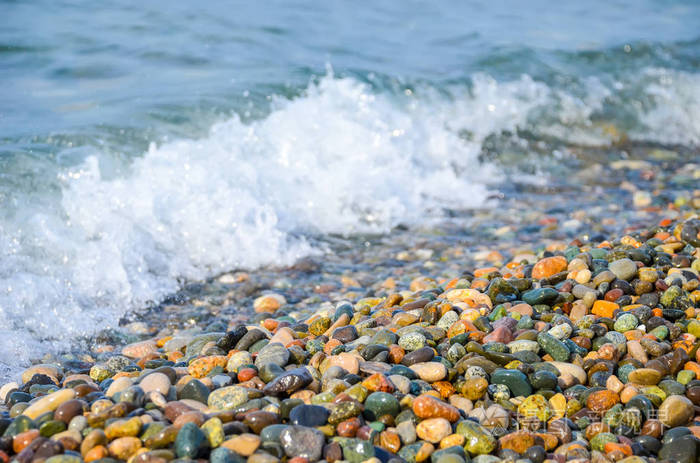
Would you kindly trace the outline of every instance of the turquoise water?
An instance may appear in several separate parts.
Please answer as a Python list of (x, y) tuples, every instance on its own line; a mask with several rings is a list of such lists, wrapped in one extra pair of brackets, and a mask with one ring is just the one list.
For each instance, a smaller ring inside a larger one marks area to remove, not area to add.
[[(538, 153), (558, 152), (544, 164), (569, 156), (567, 146), (612, 146), (621, 133), (633, 142), (683, 147), (695, 154), (700, 138), (700, 6), (698, 2), (647, 1), (545, 2), (212, 2), (190, 3), (121, 1), (102, 6), (93, 2), (0, 1), (0, 286), (0, 361), (11, 371), (50, 348), (67, 348), (73, 339), (114, 324), (126, 312), (157, 302), (187, 279), (203, 278), (232, 268), (291, 262), (300, 256), (319, 251), (316, 239), (330, 233), (388, 232), (393, 225), (437, 218), (442, 207), (480, 207), (504, 175), (497, 159), (485, 162), (483, 153), (496, 136), (528, 151), (534, 142)], [(522, 167), (522, 181), (547, 182), (546, 167), (535, 173)]]

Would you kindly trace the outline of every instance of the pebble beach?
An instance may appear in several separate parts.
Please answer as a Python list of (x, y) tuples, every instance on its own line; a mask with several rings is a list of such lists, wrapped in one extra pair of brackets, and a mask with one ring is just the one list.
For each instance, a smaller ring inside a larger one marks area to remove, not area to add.
[(671, 152), (636, 147), (646, 160), (595, 160), (594, 152), (578, 173), (591, 181), (561, 182), (547, 189), (505, 183), (490, 208), (454, 214), (455, 220), (413, 229), (398, 228), (389, 235), (339, 239), (326, 254), (302, 259), (291, 266), (225, 273), (205, 281), (192, 281), (156, 307), (126, 316), (119, 327), (100, 333), (74, 352), (44, 357), (21, 373), (21, 379), (0, 386), (0, 460), (48, 463), (209, 461), (218, 463), (405, 462), (413, 463), (568, 462), (694, 462), (700, 454), (700, 235), (698, 167)]
[(700, 463), (700, 66), (699, 3), (685, 0), (592, 0), (588, 2), (315, 2), (311, 0), (252, 2), (108, 2), (2, 1), (0, 103), (0, 463)]

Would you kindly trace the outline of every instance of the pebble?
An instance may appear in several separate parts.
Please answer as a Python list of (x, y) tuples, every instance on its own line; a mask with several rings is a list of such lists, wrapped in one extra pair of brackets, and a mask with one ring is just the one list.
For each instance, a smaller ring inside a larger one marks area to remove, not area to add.
[(637, 266), (634, 261), (628, 258), (623, 258), (609, 263), (608, 269), (615, 275), (616, 279), (617, 278), (621, 280), (629, 280), (637, 274)]
[(39, 399), (24, 410), (22, 414), (34, 420), (45, 413), (54, 411), (59, 406), (65, 402), (74, 398), (76, 392), (72, 389), (62, 389)]
[(280, 442), (287, 457), (301, 457), (313, 462), (321, 458), (325, 437), (321, 432), (313, 428), (292, 425), (285, 428), (280, 434)]
[(695, 415), (693, 404), (688, 398), (678, 395), (670, 395), (661, 404), (658, 409), (659, 420), (665, 425), (671, 427), (681, 426), (687, 424)]
[(422, 362), (411, 365), (410, 368), (421, 380), (431, 383), (442, 380), (447, 376), (447, 369), (444, 364), (435, 362)]
[(149, 374), (140, 381), (139, 385), (144, 392), (147, 393), (154, 391), (158, 392), (162, 394), (167, 395), (171, 385), (169, 377), (162, 373), (155, 372), (150, 374)]
[(222, 443), (222, 447), (226, 448), (233, 451), (237, 454), (247, 457), (251, 455), (260, 447), (261, 441), (260, 437), (257, 435), (249, 433), (244, 433), (234, 437)]
[(239, 386), (230, 386), (218, 389), (210, 394), (207, 401), (208, 406), (214, 410), (221, 411), (232, 410), (248, 400), (248, 393), (246, 389)]

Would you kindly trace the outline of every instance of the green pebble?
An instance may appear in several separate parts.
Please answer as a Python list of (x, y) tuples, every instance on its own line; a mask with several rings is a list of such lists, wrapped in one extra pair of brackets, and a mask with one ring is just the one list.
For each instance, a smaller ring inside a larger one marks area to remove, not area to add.
[(53, 436), (53, 435), (66, 430), (66, 425), (64, 422), (56, 420), (45, 421), (39, 428), (40, 435), (47, 438)]
[(207, 441), (206, 437), (203, 431), (199, 429), (195, 423), (187, 422), (180, 430), (175, 441), (175, 450), (178, 457), (183, 458), (188, 458), (195, 459), (206, 445)]
[(475, 455), (489, 454), (491, 452), (496, 448), (496, 440), (490, 431), (474, 421), (468, 420), (463, 420), (458, 423), (455, 433), (465, 436), (466, 441), (464, 447), (470, 454)]
[(596, 435), (591, 439), (590, 443), (592, 449), (602, 452), (606, 443), (611, 442), (617, 442), (617, 438), (614, 434), (607, 432), (601, 432)]
[(696, 378), (696, 375), (694, 371), (688, 370), (681, 370), (677, 375), (677, 381), (683, 385), (687, 385), (688, 383)]
[(622, 333), (636, 328), (638, 324), (638, 320), (636, 316), (630, 313), (624, 313), (615, 321), (614, 326), (615, 331)]
[(384, 415), (391, 415), (395, 417), (402, 410), (398, 400), (391, 394), (384, 392), (374, 392), (368, 396), (364, 404), (365, 409), (364, 413), (366, 418), (370, 420), (375, 420)]
[(537, 340), (541, 347), (557, 361), (567, 362), (571, 353), (568, 348), (564, 343), (548, 333), (542, 332), (538, 334)]
[(509, 369), (497, 369), (492, 373), (490, 382), (493, 384), (501, 384), (506, 385), (514, 396), (529, 396), (532, 392), (532, 388), (528, 381), (527, 376), (519, 370)]

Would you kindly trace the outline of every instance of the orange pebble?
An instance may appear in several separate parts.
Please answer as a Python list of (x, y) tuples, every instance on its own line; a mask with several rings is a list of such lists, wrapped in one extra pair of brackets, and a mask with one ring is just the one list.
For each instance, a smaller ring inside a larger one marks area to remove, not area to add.
[(35, 439), (39, 436), (39, 430), (35, 429), (31, 429), (29, 430), (18, 434), (13, 438), (12, 445), (14, 453), (19, 453), (26, 447)]
[(277, 328), (279, 324), (279, 321), (272, 319), (266, 319), (262, 322), (262, 326), (270, 331), (274, 332)]
[(257, 375), (257, 371), (253, 368), (243, 368), (238, 372), (237, 377), (239, 382), (243, 382), (248, 381)]
[(395, 364), (399, 364), (402, 360), (405, 355), (405, 349), (397, 345), (390, 345), (389, 348), (389, 355), (388, 359), (391, 363)]
[(607, 442), (604, 447), (604, 452), (609, 453), (616, 451), (622, 452), (626, 456), (632, 456), (632, 450), (630, 446), (626, 444), (621, 444), (613, 442)]
[(655, 316), (659, 317), (663, 317), (663, 314), (662, 309), (658, 308), (654, 308), (652, 311), (652, 315)]
[(596, 300), (591, 311), (594, 314), (600, 317), (612, 318), (615, 310), (619, 309), (619, 305), (613, 302), (602, 300)]
[(88, 451), (85, 455), (84, 460), (87, 463), (101, 459), (106, 458), (109, 453), (107, 449), (103, 445), (99, 445), (94, 447)]
[(339, 340), (335, 339), (330, 339), (325, 345), (323, 351), (328, 355), (330, 355), (333, 350), (334, 349), (342, 344)]
[(445, 288), (445, 290), (453, 289), (456, 285), (459, 280), (458, 278), (455, 278), (446, 283)]
[(162, 348), (165, 344), (166, 343), (174, 337), (172, 336), (166, 336), (162, 338), (159, 338), (156, 342), (156, 346), (160, 348)]
[(483, 277), (491, 273), (498, 272), (499, 269), (495, 267), (488, 267), (484, 268), (474, 269), (474, 276), (477, 278)]
[(700, 366), (697, 362), (689, 361), (684, 365), (684, 369), (693, 371), (696, 375), (696, 379), (700, 379)]

